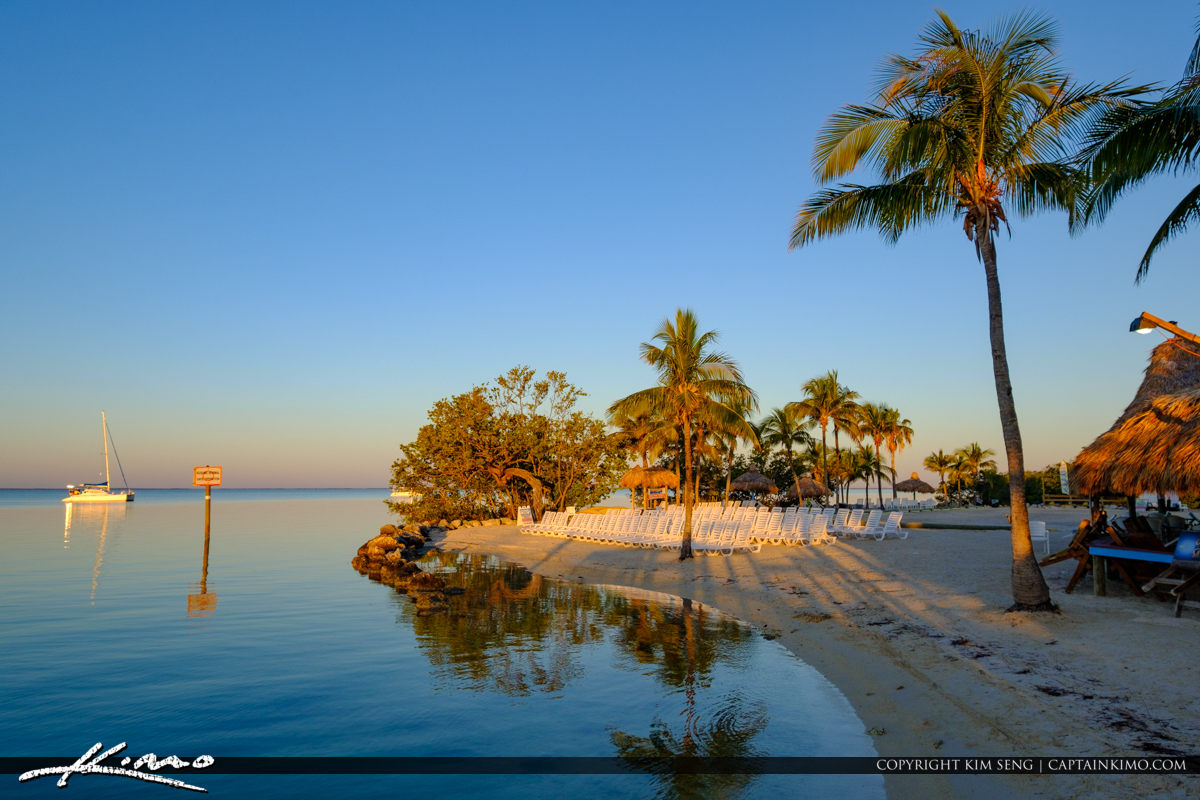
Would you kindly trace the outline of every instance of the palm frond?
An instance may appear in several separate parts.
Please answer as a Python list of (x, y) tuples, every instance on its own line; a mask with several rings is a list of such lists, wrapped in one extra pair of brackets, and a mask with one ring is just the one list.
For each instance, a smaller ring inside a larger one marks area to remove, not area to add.
[(930, 186), (923, 175), (915, 173), (895, 183), (866, 186), (847, 184), (820, 191), (803, 204), (795, 222), (789, 247), (794, 250), (817, 239), (855, 229), (873, 228), (879, 230), (886, 240), (895, 242), (904, 231), (918, 223), (947, 213), (953, 208), (955, 198), (940, 187)]
[(1183, 232), (1190, 223), (1200, 219), (1200, 185), (1196, 185), (1170, 213), (1154, 235), (1141, 261), (1136, 275), (1135, 282), (1140, 283), (1148, 273), (1150, 261), (1157, 250), (1171, 238), (1177, 234)]
[(1200, 157), (1200, 107), (1156, 104), (1151, 106), (1139, 105), (1116, 107), (1097, 121), (1084, 154), (1090, 163), (1091, 174), (1095, 185), (1087, 207), (1087, 218), (1103, 220), (1116, 200), (1123, 192), (1154, 174), (1189, 167)]
[(1012, 201), (1013, 208), (1021, 215), (1029, 215), (1038, 211), (1055, 210), (1066, 210), (1071, 223), (1082, 212), (1086, 172), (1079, 168), (1059, 162), (1024, 164), (1011, 173), (1012, 180), (1008, 183), (1008, 194)]
[(1049, 16), (1030, 10), (1025, 10), (997, 23), (989, 38), (998, 43), (998, 48), (1011, 52), (1020, 53), (1034, 48), (1053, 53), (1057, 45), (1057, 25)]
[(663, 410), (669, 407), (669, 403), (666, 393), (666, 387), (660, 386), (656, 386), (635, 392), (612, 403), (607, 411), (610, 417), (625, 415), (632, 417), (641, 415), (660, 416)]
[[(1200, 34), (1197, 38), (1189, 55), (1185, 68), (1185, 75), (1190, 76), (1194, 76), (1200, 73)], [(1196, 27), (1197, 31), (1200, 32), (1200, 19), (1198, 19)]]
[(884, 109), (872, 106), (848, 105), (828, 119), (818, 132), (812, 158), (814, 177), (823, 183), (854, 171), (864, 158), (870, 160), (878, 159), (885, 153), (889, 145), (906, 125), (907, 121)]

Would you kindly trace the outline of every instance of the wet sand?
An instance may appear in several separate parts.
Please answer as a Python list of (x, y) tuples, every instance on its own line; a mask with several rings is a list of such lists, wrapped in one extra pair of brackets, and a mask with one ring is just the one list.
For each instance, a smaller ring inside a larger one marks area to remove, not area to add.
[[(833, 545), (804, 548), (765, 546), (760, 553), (725, 557), (703, 556), (682, 563), (670, 552), (606, 546), (519, 533), (514, 526), (448, 531), (437, 543), (442, 550), (495, 554), (545, 576), (635, 587), (693, 598), (749, 622), (779, 641), (834, 682), (854, 706), (866, 729), (883, 730), (874, 739), (881, 757), (1142, 756), (1200, 753), (1200, 698), (1195, 681), (1200, 653), (1200, 611), (1185, 609), (1181, 619), (1174, 618), (1172, 604), (1134, 596), (1123, 586), (1110, 582), (1108, 597), (1094, 597), (1090, 575), (1069, 596), (1063, 590), (1077, 563), (1071, 559), (1043, 570), (1061, 614), (1011, 614), (1003, 611), (1012, 603), (1008, 530), (911, 529), (907, 540), (844, 540)], [(1186, 797), (1200, 795), (1200, 778), (1192, 776), (898, 775), (886, 777), (889, 797), (1054, 798)], [(966, 509), (909, 513), (904, 521), (970, 526), (1005, 525), (1004, 509)], [(1047, 521), (1053, 551), (1066, 546), (1085, 512), (1079, 509), (1031, 509), (1031, 518)]]

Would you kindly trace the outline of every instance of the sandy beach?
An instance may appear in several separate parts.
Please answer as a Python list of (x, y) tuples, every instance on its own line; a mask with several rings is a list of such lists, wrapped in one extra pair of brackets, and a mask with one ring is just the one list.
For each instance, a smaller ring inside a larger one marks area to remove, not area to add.
[[(866, 729), (883, 730), (874, 738), (881, 757), (1125, 756), (1196, 755), (1200, 738), (1200, 706), (1195, 689), (1195, 665), (1200, 649), (1200, 612), (1187, 609), (1177, 620), (1169, 603), (1134, 596), (1123, 586), (1110, 583), (1108, 597), (1095, 597), (1088, 577), (1069, 595), (1062, 591), (1075, 566), (1073, 559), (1044, 569), (1061, 614), (1005, 614), (1011, 602), (1009, 536), (1006, 530), (912, 529), (907, 540), (845, 540), (833, 545), (804, 548), (765, 546), (760, 553), (679, 561), (672, 553), (601, 545), (522, 534), (514, 526), (452, 530), (435, 540), (441, 550), (491, 553), (550, 577), (643, 588), (688, 597), (734, 615), (774, 637), (832, 681), (850, 700)], [(1196, 796), (1200, 783), (1194, 776), (909, 775), (886, 778), (889, 797), (991, 797), (1106, 798)], [(1005, 509), (963, 509), (908, 514), (905, 521), (969, 526), (1004, 525)], [(1082, 509), (1031, 509), (1031, 519), (1047, 521), (1053, 551), (1065, 547), (1085, 513)]]

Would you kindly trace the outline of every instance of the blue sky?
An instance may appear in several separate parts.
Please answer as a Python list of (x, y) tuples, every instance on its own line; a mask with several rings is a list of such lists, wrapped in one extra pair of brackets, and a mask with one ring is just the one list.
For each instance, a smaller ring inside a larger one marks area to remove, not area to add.
[[(930, 452), (976, 442), (1003, 452), (990, 363), (983, 273), (957, 224), (947, 222), (909, 234), (896, 247), (861, 232), (788, 253), (787, 239), (797, 206), (815, 189), (808, 163), (815, 131), (841, 104), (869, 100), (873, 70), (887, 53), (911, 52), (934, 7), (924, 3), (372, 3), (9, 3), (0, 6), (5, 65), (0, 108), (0, 334), (0, 487), (52, 487), (94, 478), (99, 462), (98, 410), (105, 408), (132, 486), (186, 486), (193, 464), (222, 464), (230, 486), (382, 486), (401, 442), (412, 440), (431, 403), (521, 365), (566, 371), (594, 412), (654, 379), (636, 350), (677, 307), (691, 307), (743, 368), (765, 410), (798, 398), (803, 381), (832, 368), (866, 399), (891, 404), (912, 420), (917, 436), (897, 465), (905, 476)], [(1136, 287), (1132, 276), (1150, 233), (1190, 185), (1186, 176), (1158, 178), (1121, 200), (1104, 226), (1070, 238), (1063, 217), (1018, 218), (998, 244), (1010, 363), (1028, 462), (1034, 468), (1072, 456), (1111, 424), (1132, 397), (1156, 337), (1130, 336), (1126, 326), (1143, 309), (1198, 330), (1191, 237), (1179, 238), (1156, 258), (1149, 279)], [(1033, 6), (1058, 20), (1062, 60), (1080, 81), (1173, 82), (1195, 38), (1195, 4), (1056, 1)], [(943, 6), (962, 27), (986, 27), (1020, 5), (952, 1)]]

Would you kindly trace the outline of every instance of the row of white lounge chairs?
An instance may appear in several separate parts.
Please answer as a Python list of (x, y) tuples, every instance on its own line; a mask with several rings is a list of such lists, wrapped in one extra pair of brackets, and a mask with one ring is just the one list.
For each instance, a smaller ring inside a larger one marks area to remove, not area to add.
[[(900, 527), (901, 512), (891, 512), (885, 521), (882, 510), (824, 510), (747, 508), (704, 505), (693, 510), (692, 547), (697, 553), (729, 555), (736, 552), (758, 552), (763, 544), (792, 545), (816, 545), (836, 542), (839, 537), (873, 538), (881, 541), (888, 536), (907, 539), (907, 531)], [(644, 511), (621, 509), (602, 514), (547, 512), (541, 522), (522, 526), (521, 531), (525, 533), (632, 547), (680, 549), (685, 510), (676, 507)]]
[[(916, 500), (905, 497), (885, 498), (883, 509), (889, 511), (919, 511), (937, 508), (937, 499), (931, 498)], [(741, 501), (741, 507), (759, 507), (762, 505), (754, 500)], [(720, 501), (705, 501), (698, 504), (697, 507), (712, 505), (719, 507), (723, 506)]]

